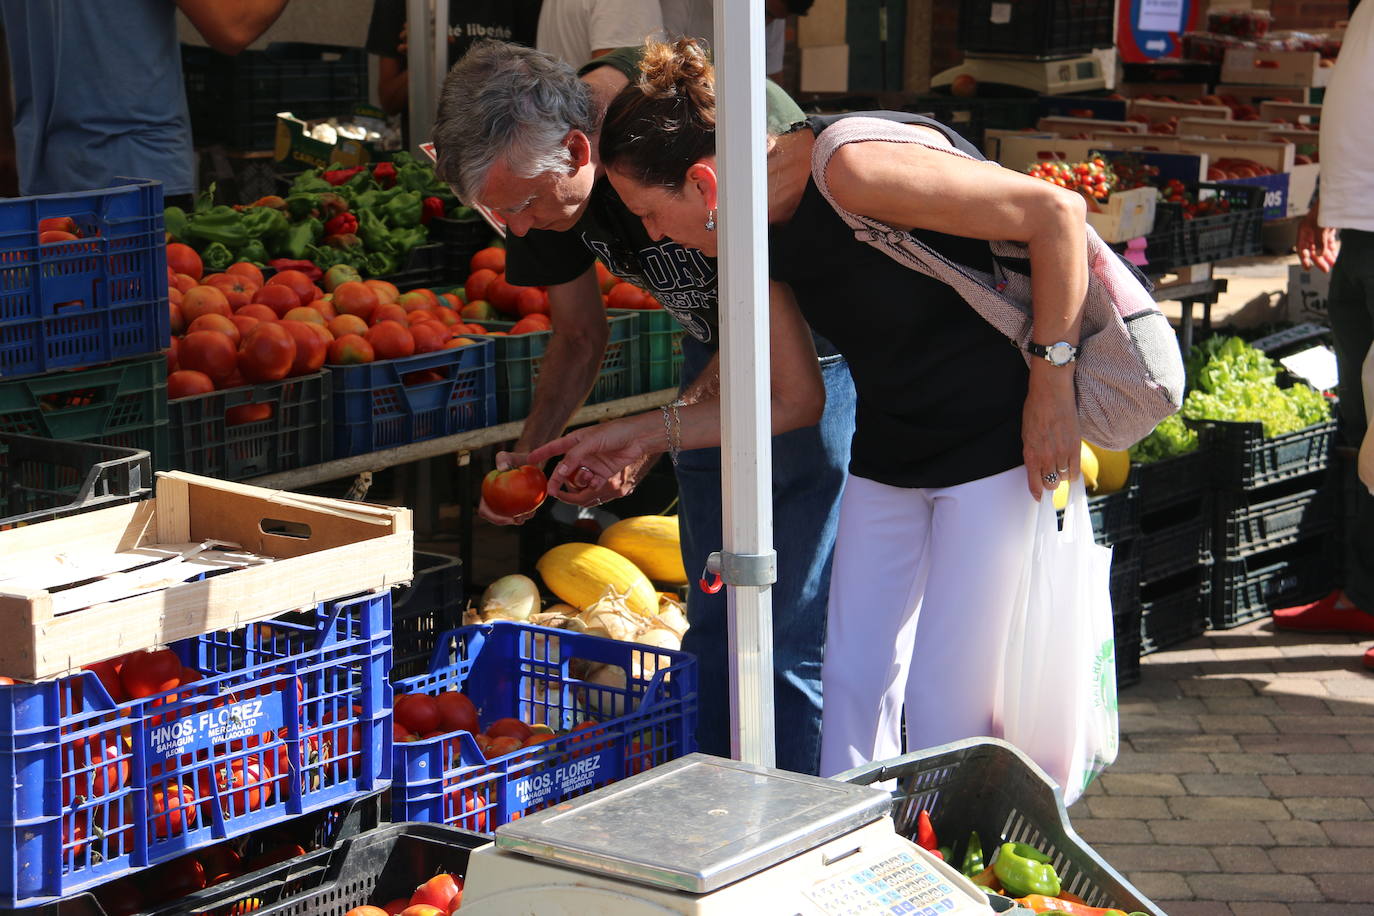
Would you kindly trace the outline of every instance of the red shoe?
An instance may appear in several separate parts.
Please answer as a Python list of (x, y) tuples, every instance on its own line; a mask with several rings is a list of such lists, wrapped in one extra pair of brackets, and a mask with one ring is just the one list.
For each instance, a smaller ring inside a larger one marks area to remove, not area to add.
[(1310, 604), (1275, 610), (1273, 614), (1273, 622), (1277, 628), (1289, 630), (1339, 632), (1366, 634), (1374, 634), (1374, 616), (1354, 607), (1338, 608), (1336, 604), (1341, 592), (1335, 591), (1320, 600)]
[(1374, 671), (1374, 647), (1372, 647), (1363, 654), (1363, 664), (1365, 668)]

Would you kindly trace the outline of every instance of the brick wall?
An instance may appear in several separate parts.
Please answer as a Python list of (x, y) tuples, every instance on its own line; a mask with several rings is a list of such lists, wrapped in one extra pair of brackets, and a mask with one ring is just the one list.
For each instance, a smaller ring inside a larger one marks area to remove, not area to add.
[(1270, 8), (1274, 16), (1273, 27), (1277, 29), (1322, 29), (1329, 28), (1337, 21), (1348, 18), (1349, 4), (1344, 0), (1271, 0)]

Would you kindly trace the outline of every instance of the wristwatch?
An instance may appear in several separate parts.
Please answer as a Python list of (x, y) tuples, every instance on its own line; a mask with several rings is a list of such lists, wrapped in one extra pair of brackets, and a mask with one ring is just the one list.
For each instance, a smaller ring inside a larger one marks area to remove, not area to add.
[(1060, 341), (1047, 345), (1042, 345), (1031, 342), (1026, 345), (1026, 349), (1031, 355), (1043, 358), (1052, 365), (1059, 367), (1066, 366), (1077, 358), (1081, 348), (1064, 341)]

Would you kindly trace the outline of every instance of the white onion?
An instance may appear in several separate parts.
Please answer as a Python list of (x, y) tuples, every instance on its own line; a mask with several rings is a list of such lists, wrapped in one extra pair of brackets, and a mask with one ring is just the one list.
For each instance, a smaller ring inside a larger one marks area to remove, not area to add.
[(511, 574), (500, 578), (491, 583), (482, 595), (480, 613), (484, 621), (501, 620), (524, 622), (539, 610), (541, 602), (537, 585), (532, 579), (523, 575)]

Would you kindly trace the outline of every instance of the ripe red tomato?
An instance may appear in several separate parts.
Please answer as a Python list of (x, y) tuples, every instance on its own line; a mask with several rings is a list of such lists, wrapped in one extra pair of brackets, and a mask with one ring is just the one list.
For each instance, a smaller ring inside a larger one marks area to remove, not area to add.
[(429, 904), (419, 904), (417, 905), (412, 905), (401, 911), (400, 916), (446, 916), (446, 910)]
[(183, 833), (187, 828), (195, 824), (197, 814), (195, 806), (195, 792), (191, 787), (173, 783), (170, 787), (160, 786), (152, 792), (150, 807), (154, 816), (151, 823), (158, 838), (165, 838)]
[(120, 679), (120, 670), (125, 656), (113, 658), (85, 666), (85, 670), (94, 672), (110, 695), (111, 699), (116, 703), (126, 702), (129, 698)]
[(441, 873), (432, 877), (424, 883), (418, 886), (410, 898), (410, 906), (427, 905), (439, 908), (446, 914), (448, 903), (460, 889), (452, 874)]
[(202, 863), (193, 856), (183, 856), (157, 866), (147, 877), (147, 886), (155, 889), (160, 899), (166, 901), (178, 900), (207, 886), (207, 877)]
[(71, 740), (71, 765), (74, 775), (63, 783), (64, 806), (70, 805), (75, 798), (92, 799), (101, 797), (120, 788), (127, 779), (129, 771), (129, 761), (127, 756), (121, 754), (120, 736), (116, 732), (93, 736), (79, 736)]
[(64, 846), (71, 844), (69, 856), (73, 859), (80, 857), (86, 846), (87, 830), (86, 831), (87, 815), (83, 812), (79, 812), (70, 820), (64, 820), (62, 831), (62, 842)]
[(396, 719), (413, 733), (424, 734), (435, 730), (440, 724), (440, 713), (437, 701), (434, 697), (423, 694), (412, 694), (402, 707), (395, 710)]
[(462, 730), (474, 733), (480, 731), (477, 711), (472, 701), (461, 692), (448, 691), (438, 695), (437, 700), (440, 717), (440, 726), (445, 732)]
[(447, 916), (452, 916), (461, 908), (463, 889), (463, 883), (460, 879), (458, 882), (459, 890), (450, 901), (446, 910)]
[(135, 652), (124, 656), (122, 665), (119, 670), (119, 676), (125, 692), (130, 699), (138, 699), (171, 690), (178, 686), (182, 667), (180, 660), (171, 649), (163, 649), (154, 651)]
[(529, 725), (517, 718), (507, 717), (494, 721), (486, 730), (486, 734), (489, 738), (510, 737), (515, 739), (519, 742), (523, 742), (531, 736), (533, 732)]
[(379, 907), (367, 905), (350, 909), (344, 916), (388, 916), (388, 911)]
[(490, 509), (499, 515), (512, 517), (533, 511), (543, 502), (547, 494), (547, 477), (540, 468), (530, 465), (525, 465), (518, 468), (503, 471), (495, 468), (484, 477), (481, 488), (482, 498)]
[(242, 856), (229, 844), (220, 844), (201, 851), (195, 854), (203, 867), (206, 878), (207, 886), (229, 880), (243, 873), (243, 865)]
[(214, 799), (217, 790), (221, 808), (226, 817), (238, 817), (251, 810), (258, 810), (265, 801), (269, 801), (271, 796), (270, 773), (264, 773), (256, 755), (248, 758), (236, 758), (228, 766), (222, 765), (214, 769), (214, 785), (210, 780), (209, 768), (199, 770), (201, 795), (205, 799)]

